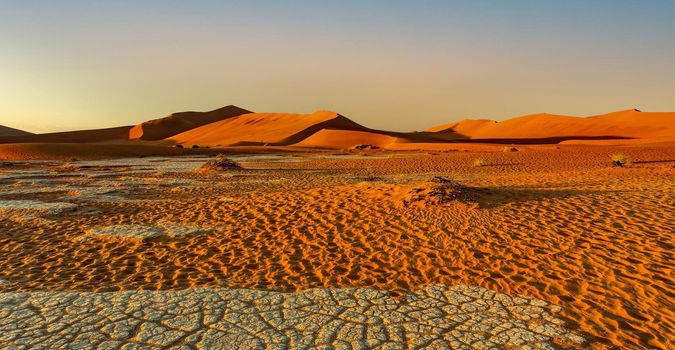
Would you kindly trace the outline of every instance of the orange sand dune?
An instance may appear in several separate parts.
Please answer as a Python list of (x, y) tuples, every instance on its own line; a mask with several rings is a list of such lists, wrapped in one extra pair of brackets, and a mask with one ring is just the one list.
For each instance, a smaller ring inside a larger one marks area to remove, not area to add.
[(42, 134), (2, 135), (12, 128), (0, 127), (0, 143), (107, 143), (124, 144), (131, 141), (141, 145), (148, 144), (159, 146), (173, 145), (230, 147), (235, 146), (291, 146), (325, 148), (343, 148), (358, 145), (371, 145), (383, 148), (402, 150), (431, 150), (458, 149), (457, 143), (516, 144), (555, 144), (563, 142), (599, 142), (603, 144), (612, 144), (638, 141), (647, 143), (675, 140), (675, 112), (641, 112), (637, 110), (628, 110), (584, 118), (549, 114), (535, 114), (510, 119), (500, 122), (489, 120), (464, 120), (431, 128), (424, 132), (393, 132), (368, 128), (334, 112), (322, 111), (310, 114), (255, 113), (231, 105), (208, 112), (186, 112), (176, 113), (164, 118), (152, 120), (133, 126)]
[(492, 120), (484, 119), (465, 119), (458, 122), (454, 122), (437, 126), (427, 129), (427, 131), (432, 132), (454, 132), (463, 135), (469, 135), (481, 128), (489, 124), (496, 124), (497, 122)]
[(325, 129), (319, 131), (297, 144), (297, 146), (318, 147), (351, 147), (355, 145), (371, 145), (383, 148), (387, 148), (398, 140), (396, 137), (387, 135), (364, 131), (340, 130), (329, 130)]
[(32, 134), (20, 136), (8, 137), (0, 137), (0, 144), (5, 143), (76, 143), (97, 142), (114, 141), (127, 140), (129, 131), (132, 126), (117, 127), (101, 129), (84, 130), (74, 131), (60, 132), (41, 134)]
[(347, 148), (359, 145), (369, 145), (392, 150), (427, 150), (450, 149), (457, 149), (456, 137), (437, 137), (440, 136), (424, 132), (418, 133), (401, 133), (372, 130), (365, 131), (345, 130), (324, 129), (317, 132), (293, 146), (329, 148)]
[(137, 139), (144, 140), (161, 140), (181, 133), (204, 125), (252, 112), (233, 105), (229, 105), (218, 109), (206, 112), (194, 112), (194, 111), (175, 113), (163, 118), (151, 120), (134, 126), (129, 132), (129, 139), (133, 140)]
[(337, 113), (326, 111), (321, 111), (311, 114), (252, 113), (209, 124), (166, 139), (176, 144), (191, 145), (218, 146), (264, 145), (290, 145), (306, 147), (341, 148), (362, 144), (386, 147), (394, 143), (411, 143), (418, 142), (427, 143), (444, 142), (458, 138), (454, 135), (443, 133), (417, 132), (413, 133), (405, 133), (376, 130), (365, 127)]
[(582, 117), (567, 116), (548, 114), (535, 114), (518, 117), (499, 122), (487, 120), (464, 120), (460, 122), (438, 126), (427, 130), (446, 133), (453, 132), (472, 139), (531, 138), (557, 138), (561, 137), (570, 138), (600, 138), (604, 137), (627, 138), (675, 138), (675, 112), (643, 112), (636, 110), (627, 110), (607, 114), (582, 118)]
[(368, 130), (366, 128), (336, 113), (327, 111), (321, 111), (311, 114), (252, 113), (209, 124), (180, 134), (170, 138), (168, 140), (178, 144), (185, 144), (213, 146), (267, 145), (289, 145), (297, 143), (317, 132), (324, 129)]
[(33, 134), (22, 130), (21, 130), (9, 127), (0, 125), (0, 137), (2, 137), (9, 136), (7, 137), (18, 136), (30, 135)]

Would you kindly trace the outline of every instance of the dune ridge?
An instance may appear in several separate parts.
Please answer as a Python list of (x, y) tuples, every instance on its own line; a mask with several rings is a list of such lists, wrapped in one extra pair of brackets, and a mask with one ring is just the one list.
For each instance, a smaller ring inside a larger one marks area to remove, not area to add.
[(119, 127), (72, 131), (48, 133), (42, 134), (33, 134), (5, 137), (0, 136), (0, 144), (15, 143), (82, 143), (105, 142), (127, 140), (129, 131), (132, 126), (123, 126)]
[(341, 148), (359, 145), (367, 145), (383, 147), (406, 143), (437, 143), (457, 139), (455, 136), (441, 133), (419, 132), (406, 133), (372, 129), (364, 126), (338, 113), (329, 111), (318, 111), (312, 114), (264, 113), (250, 113), (209, 124), (190, 130), (167, 139), (171, 143), (180, 145), (221, 146), (261, 146), (266, 145), (329, 148)]
[(649, 139), (675, 137), (675, 112), (644, 112), (634, 109), (621, 111), (587, 117), (568, 116), (543, 113), (527, 115), (508, 119), (500, 122), (483, 119), (475, 120), (469, 119), (430, 128), (426, 131), (442, 133), (454, 133), (469, 139), (528, 138), (554, 138), (563, 137), (583, 139), (604, 137)]
[(0, 126), (0, 137), (10, 136), (16, 136), (31, 135), (32, 133), (25, 131), (5, 126), (1, 125)]
[(337, 113), (329, 111), (318, 111), (311, 114), (265, 113), (250, 113), (209, 124), (181, 133), (167, 140), (177, 144), (194, 144), (210, 146), (223, 146), (268, 145), (285, 146), (297, 144), (318, 132), (322, 130), (334, 130), (376, 133), (376, 131), (367, 128)]
[(229, 105), (207, 112), (199, 112), (191, 111), (174, 113), (162, 118), (150, 120), (139, 124), (133, 127), (129, 131), (129, 140), (149, 140), (154, 141), (164, 139), (198, 127), (251, 112), (242, 108), (233, 105)]
[[(129, 156), (128, 149), (92, 146), (92, 144), (121, 145), (140, 148), (150, 146), (165, 148), (169, 146), (198, 147), (251, 147), (268, 146), (310, 149), (339, 149), (363, 147), (370, 148), (374, 147), (395, 150), (455, 150), (482, 144), (512, 144), (527, 145), (573, 143), (608, 145), (667, 142), (675, 140), (675, 112), (644, 112), (632, 109), (587, 117), (566, 116), (542, 113), (522, 116), (498, 122), (486, 119), (467, 119), (430, 128), (421, 132), (396, 132), (368, 128), (336, 112), (320, 111), (310, 114), (272, 113), (254, 113), (236, 106), (230, 105), (207, 112), (181, 112), (131, 126), (40, 134), (30, 134), (3, 136), (0, 128), (0, 144), (16, 144), (11, 147), (0, 147), (0, 158), (16, 160), (16, 155), (27, 155), (32, 159), (53, 155), (64, 156), (64, 152), (49, 149), (48, 144), (56, 143), (74, 157), (78, 157), (74, 144), (84, 144), (82, 157), (95, 158), (92, 151), (101, 150), (103, 157), (118, 157)], [(30, 154), (37, 149), (43, 151), (38, 154)], [(136, 153), (145, 154), (147, 149)], [(172, 152), (160, 152), (157, 154), (168, 154)]]

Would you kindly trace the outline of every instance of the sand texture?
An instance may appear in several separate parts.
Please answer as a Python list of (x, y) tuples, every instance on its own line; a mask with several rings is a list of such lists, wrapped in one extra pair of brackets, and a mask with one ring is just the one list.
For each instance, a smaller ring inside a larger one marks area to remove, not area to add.
[[(461, 348), (467, 345), (514, 344), (525, 341), (530, 347), (672, 349), (675, 324), (674, 236), (675, 232), (675, 143), (611, 146), (526, 146), (513, 153), (490, 149), (459, 152), (385, 152), (380, 150), (334, 154), (231, 155), (243, 168), (204, 173), (194, 171), (212, 157), (157, 157), (96, 161), (4, 163), (0, 168), (0, 280), (0, 348), (23, 344), (30, 348), (54, 342), (107, 342), (116, 349), (119, 341), (162, 346), (170, 344), (273, 346), (278, 343), (341, 345), (348, 341), (405, 347), (420, 345)], [(634, 163), (622, 168), (611, 167), (609, 157), (617, 152), (628, 155)], [(77, 207), (57, 213), (43, 208), (69, 202)], [(527, 307), (512, 309), (507, 302), (521, 303)], [(359, 309), (378, 302), (390, 306)], [(32, 330), (17, 333), (16, 326)], [(452, 185), (436, 179), (452, 179)]]

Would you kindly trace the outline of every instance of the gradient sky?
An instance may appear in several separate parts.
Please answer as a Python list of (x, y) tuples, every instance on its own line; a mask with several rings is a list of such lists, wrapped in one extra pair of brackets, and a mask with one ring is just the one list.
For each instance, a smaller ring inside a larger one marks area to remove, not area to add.
[(335, 110), (367, 126), (395, 130), (417, 130), (463, 118), (499, 119), (537, 112), (589, 115), (636, 107), (648, 111), (675, 111), (675, 0), (582, 0), (350, 1), (10, 1), (0, 0), (0, 124), (38, 132), (126, 125), (184, 110), (211, 110), (231, 103), (256, 111), (309, 113), (321, 109)]

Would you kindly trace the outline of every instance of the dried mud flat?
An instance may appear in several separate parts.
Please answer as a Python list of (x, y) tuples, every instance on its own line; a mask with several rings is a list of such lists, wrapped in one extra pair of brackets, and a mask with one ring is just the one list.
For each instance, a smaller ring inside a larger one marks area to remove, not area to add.
[[(209, 157), (127, 159), (65, 164), (39, 163), (8, 163), (0, 167), (0, 347), (32, 348), (97, 347), (122, 348), (173, 347), (216, 348), (220, 347), (449, 348), (509, 347), (514, 348), (668, 348), (673, 346), (675, 281), (673, 275), (675, 144), (660, 145), (527, 147), (519, 152), (455, 152), (431, 154), (369, 152), (362, 155), (244, 156), (235, 158), (244, 168), (206, 174), (195, 172)], [(626, 153), (636, 161), (626, 169), (609, 167), (609, 154)], [(434, 177), (456, 180), (462, 192), (439, 190)], [(483, 166), (472, 166), (478, 158)]]
[(285, 293), (239, 289), (190, 289), (173, 291), (69, 292), (0, 293), (0, 305), (3, 317), (0, 321), (0, 341), (21, 348), (164, 348), (311, 348), (478, 348), (528, 346), (539, 349), (551, 348), (552, 340), (564, 344), (582, 344), (584, 339), (560, 327), (564, 322), (551, 315), (560, 309), (538, 300), (511, 297), (481, 288), (460, 286), (449, 289), (442, 286), (431, 286), (401, 300), (393, 299), (387, 292), (369, 289), (312, 289), (297, 293)]

